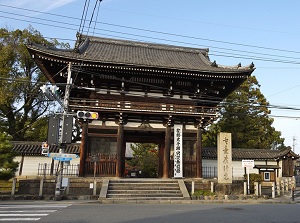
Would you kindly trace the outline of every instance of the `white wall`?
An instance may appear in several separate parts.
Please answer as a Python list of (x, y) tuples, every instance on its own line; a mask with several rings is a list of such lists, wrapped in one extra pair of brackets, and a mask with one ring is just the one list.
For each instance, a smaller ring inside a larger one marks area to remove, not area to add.
[[(42, 164), (46, 163), (50, 165), (52, 161), (52, 159), (48, 157), (44, 156), (25, 156), (23, 166), (22, 173), (21, 177), (34, 177), (38, 176), (38, 165), (39, 163)], [(19, 167), (17, 171), (16, 172), (16, 177), (20, 176), (19, 175), (19, 171), (21, 163), (21, 156), (17, 156), (14, 160), (19, 162)], [(74, 159), (69, 163), (74, 164), (79, 164), (80, 160), (79, 158), (75, 159)], [(55, 164), (59, 162), (57, 161), (55, 161)]]
[[(244, 174), (244, 169), (242, 166), (242, 161), (240, 160), (238, 161), (232, 161), (233, 175), (233, 179), (242, 179)], [(203, 159), (202, 164), (203, 166), (216, 167), (218, 166), (217, 160), (211, 160)], [(264, 161), (254, 161), (254, 165), (266, 165), (266, 162)], [(258, 174), (259, 172), (259, 170), (255, 168), (251, 169), (249, 169), (249, 173), (254, 173)], [(275, 161), (268, 161), (268, 165), (277, 165), (277, 162)], [(279, 177), (283, 176), (282, 175), (280, 169), (279, 172)]]

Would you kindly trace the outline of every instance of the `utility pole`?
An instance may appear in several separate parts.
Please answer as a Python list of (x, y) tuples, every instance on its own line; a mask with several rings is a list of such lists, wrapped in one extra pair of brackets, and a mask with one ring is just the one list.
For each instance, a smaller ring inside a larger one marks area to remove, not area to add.
[[(65, 120), (66, 116), (68, 112), (69, 100), (70, 93), (72, 81), (71, 74), (71, 62), (69, 62), (67, 76), (67, 81), (66, 85), (64, 98), (63, 103), (63, 112), (62, 123), (61, 136), (59, 142), (60, 151), (59, 152), (60, 154), (64, 153), (65, 144), (64, 140), (64, 136)], [(63, 171), (63, 161), (59, 161), (60, 169), (57, 179), (55, 191), (55, 200), (61, 200), (61, 190)]]

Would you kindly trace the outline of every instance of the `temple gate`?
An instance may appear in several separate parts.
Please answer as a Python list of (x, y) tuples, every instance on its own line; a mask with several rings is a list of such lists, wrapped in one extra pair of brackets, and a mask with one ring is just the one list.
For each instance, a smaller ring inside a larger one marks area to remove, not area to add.
[(89, 121), (84, 119), (80, 119), (82, 130), (80, 160), (80, 176), (88, 176), (96, 165), (97, 176), (112, 176), (123, 177), (125, 164), (125, 148), (126, 142), (152, 142), (159, 145), (159, 177), (168, 178), (173, 176), (173, 124), (183, 125), (183, 173), (185, 177), (202, 177), (202, 130), (217, 118), (218, 104), (244, 81), (254, 70), (254, 64), (243, 67), (239, 65), (230, 67), (218, 65), (215, 61), (211, 62), (208, 56), (208, 49), (203, 49), (112, 39), (81, 35), (79, 34), (74, 50), (64, 50), (53, 48), (49, 48), (32, 43), (27, 45), (28, 50), (51, 84), (57, 84), (63, 91), (66, 86), (66, 72), (70, 63), (72, 81), (69, 99), (69, 113), (75, 116), (77, 111), (91, 111), (98, 112), (99, 116), (97, 120)]

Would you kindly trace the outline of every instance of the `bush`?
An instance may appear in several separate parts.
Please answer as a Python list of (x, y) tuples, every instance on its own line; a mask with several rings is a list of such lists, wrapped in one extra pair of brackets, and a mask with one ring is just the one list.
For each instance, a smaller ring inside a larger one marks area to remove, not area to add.
[(215, 195), (215, 193), (208, 190), (197, 190), (191, 195), (199, 197), (200, 196), (211, 196)]
[[(262, 176), (259, 174), (254, 173), (250, 173), (249, 176), (249, 178), (250, 184), (256, 182), (260, 182), (258, 183), (262, 182)], [(247, 174), (244, 175), (244, 180), (247, 180)]]

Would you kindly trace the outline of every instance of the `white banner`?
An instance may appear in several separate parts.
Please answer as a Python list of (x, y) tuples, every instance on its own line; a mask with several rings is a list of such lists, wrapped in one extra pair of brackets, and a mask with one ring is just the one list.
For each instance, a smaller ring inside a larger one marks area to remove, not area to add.
[(183, 152), (182, 145), (182, 132), (183, 126), (181, 125), (174, 125), (174, 178), (182, 178), (183, 176), (183, 163), (182, 156)]

